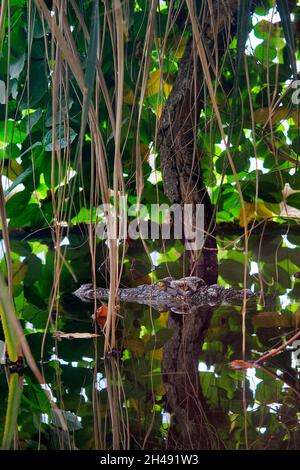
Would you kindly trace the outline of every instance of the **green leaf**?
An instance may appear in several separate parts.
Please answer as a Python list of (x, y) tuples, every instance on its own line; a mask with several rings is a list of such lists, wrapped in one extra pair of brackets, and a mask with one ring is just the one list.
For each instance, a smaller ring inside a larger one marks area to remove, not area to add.
[(8, 288), (0, 271), (0, 316), (8, 355), (9, 361), (16, 362), (18, 358), (18, 353), (19, 339), (15, 328), (15, 324), (14, 319), (16, 319), (16, 315), (15, 308), (8, 290)]
[(13, 218), (20, 213), (24, 211), (24, 210), (27, 206), (31, 197), (31, 193), (29, 191), (25, 190), (20, 192), (19, 192), (11, 197), (6, 204), (6, 213), (8, 218)]
[(291, 287), (291, 274), (289, 273), (280, 266), (275, 264), (275, 257), (273, 263), (269, 263), (264, 266), (264, 271), (265, 275), (269, 277), (270, 282), (274, 281), (274, 282), (278, 283), (278, 288), (280, 288), (282, 292), (286, 289), (292, 288)]
[(26, 4), (26, 0), (10, 0), (10, 6), (12, 7), (21, 8), (25, 6)]
[(27, 134), (29, 134), (31, 130), (40, 119), (42, 115), (42, 111), (41, 108), (38, 108), (34, 113), (30, 113), (26, 118), (26, 130)]
[[(5, 122), (0, 122), (0, 147), (4, 146), (9, 143), (21, 144), (24, 140), (26, 137), (26, 133), (22, 130), (17, 122), (11, 119), (10, 118), (7, 122), (6, 129), (5, 128)], [(6, 131), (6, 137), (5, 134), (5, 129)]]
[(263, 404), (267, 404), (276, 402), (280, 401), (280, 393), (282, 388), (282, 384), (280, 381), (276, 380), (269, 380), (271, 381), (266, 381), (260, 382), (257, 386), (255, 396), (255, 400)]
[(297, 136), (292, 142), (291, 147), (297, 155), (300, 155), (300, 136)]
[(29, 176), (33, 174), (33, 170), (32, 167), (28, 167), (24, 172), (19, 175), (4, 193), (5, 198), (15, 187), (16, 187), (20, 184)]
[(48, 318), (48, 311), (39, 309), (35, 305), (31, 304), (25, 306), (23, 310), (22, 315), (24, 319), (25, 320), (33, 324), (34, 328), (41, 329), (45, 328)]
[(273, 0), (265, 0), (259, 3), (258, 4), (255, 9), (255, 13), (260, 16), (265, 16), (267, 15), (269, 10), (272, 8), (273, 4)]
[(274, 27), (269, 21), (263, 20), (262, 20), (255, 25), (253, 29), (254, 31), (254, 33), (257, 38), (265, 40), (268, 39), (269, 35), (270, 28)]
[(16, 216), (12, 217), (9, 223), (9, 228), (31, 227), (34, 228), (41, 226), (44, 221), (45, 223), (45, 214), (42, 214), (38, 204), (28, 204), (23, 211), (19, 212)]
[(163, 328), (159, 330), (158, 330), (156, 334), (145, 344), (145, 351), (150, 351), (154, 349), (158, 349), (164, 346), (169, 339), (173, 336), (173, 329)]
[(3, 55), (3, 46), (5, 35), (6, 28), (6, 24), (5, 20), (7, 4), (5, 2), (2, 6), (4, 7), (2, 13), (4, 21), (1, 21), (0, 28), (0, 57), (4, 56)]
[(86, 113), (83, 119), (84, 126), (86, 124), (87, 116), (94, 87), (95, 78), (96, 72), (97, 56), (99, 39), (99, 32), (100, 28), (99, 21), (99, 4), (98, 0), (94, 0), (93, 8), (93, 12), (91, 18), (91, 31), (90, 40), (87, 57), (85, 75), (85, 85), (88, 92), (85, 105), (86, 106), (85, 113)]
[(264, 42), (258, 45), (255, 49), (255, 54), (258, 60), (260, 60), (262, 64), (267, 65), (275, 59), (277, 55), (277, 52), (275, 48), (270, 47), (268, 41), (264, 41)]
[(91, 32), (86, 64), (85, 75), (84, 79), (87, 92), (86, 96), (84, 96), (82, 111), (82, 116), (80, 134), (76, 150), (76, 157), (78, 156), (83, 142), (88, 115), (89, 110), (94, 87), (95, 77), (96, 73), (97, 59), (98, 48), (100, 27), (99, 22), (99, 4), (98, 0), (94, 0), (93, 5), (93, 10), (91, 18)]

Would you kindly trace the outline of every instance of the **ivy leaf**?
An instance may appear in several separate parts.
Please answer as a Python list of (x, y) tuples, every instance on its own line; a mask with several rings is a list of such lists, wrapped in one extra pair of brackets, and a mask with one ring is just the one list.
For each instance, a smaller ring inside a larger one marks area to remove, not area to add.
[(277, 0), (277, 6), (281, 19), (281, 23), (284, 33), (287, 46), (288, 54), (293, 75), (295, 81), (297, 79), (297, 73), (296, 54), (296, 50), (294, 38), (294, 33), (290, 13), (288, 2), (287, 0)]
[(277, 52), (275, 48), (270, 47), (269, 43), (265, 40), (264, 42), (258, 45), (255, 49), (255, 54), (258, 60), (260, 60), (262, 64), (267, 65), (275, 59), (277, 55)]
[[(239, 152), (235, 151), (232, 155), (232, 159), (237, 173), (239, 173), (243, 171), (247, 171), (249, 169), (250, 165), (249, 155), (245, 152)], [(233, 173), (232, 169), (228, 161), (227, 155), (224, 151), (217, 160), (215, 166), (216, 170), (219, 174), (223, 174), (223, 171), (227, 175), (232, 175)]]
[[(57, 126), (56, 131), (56, 137), (55, 150), (63, 149), (67, 147), (73, 142), (77, 135), (77, 134), (71, 127), (70, 129), (69, 136), (66, 136), (65, 133), (63, 126)], [(49, 152), (53, 150), (53, 134), (52, 130), (49, 130), (46, 134), (44, 140), (45, 150)]]
[(23, 211), (27, 206), (31, 197), (31, 193), (29, 191), (25, 190), (20, 192), (19, 192), (11, 197), (6, 204), (6, 213), (8, 218), (12, 218)]
[(42, 115), (42, 111), (41, 108), (38, 108), (35, 112), (28, 115), (27, 120), (27, 125), (26, 130), (27, 134), (29, 134), (31, 130), (40, 119)]
[(0, 122), (0, 147), (5, 147), (8, 143), (20, 144), (25, 140), (26, 136), (26, 132), (23, 131), (17, 122), (11, 119), (9, 119), (6, 123), (6, 127), (4, 121)]

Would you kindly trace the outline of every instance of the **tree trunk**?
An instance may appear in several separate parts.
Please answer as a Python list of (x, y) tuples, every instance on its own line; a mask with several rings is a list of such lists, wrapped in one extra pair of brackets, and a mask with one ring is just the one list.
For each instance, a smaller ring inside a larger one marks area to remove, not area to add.
[[(186, 273), (201, 277), (208, 284), (216, 283), (218, 275), (217, 246), (214, 234), (214, 213), (210, 198), (203, 181), (199, 161), (200, 156), (197, 146), (197, 136), (200, 112), (204, 104), (204, 83), (202, 69), (193, 39), (188, 42), (181, 61), (177, 77), (161, 116), (157, 140), (157, 147), (160, 157), (165, 192), (171, 203), (188, 204), (204, 204), (204, 222), (205, 240), (201, 252), (191, 252), (189, 256), (189, 266)], [(162, 366), (163, 380), (166, 392), (167, 408), (172, 415), (167, 445), (168, 449), (208, 449), (221, 448), (222, 444), (215, 430), (215, 426), (201, 388), (198, 369), (198, 363), (206, 330), (213, 312), (212, 308), (200, 309), (195, 314), (183, 316), (170, 315), (168, 327), (174, 329), (174, 335), (164, 347)], [(230, 31), (236, 22), (237, 0), (222, 0), (211, 2), (205, 2), (201, 17), (201, 28), (204, 35), (203, 39), (209, 53), (213, 56), (213, 47), (218, 46), (217, 54), (224, 50), (229, 42)], [(220, 415), (220, 422), (225, 423), (227, 418)], [(226, 41), (225, 37), (224, 30), (228, 36)], [(195, 224), (195, 212), (193, 222)]]
[[(158, 135), (157, 144), (160, 156), (164, 187), (164, 191), (171, 203), (192, 204), (195, 208), (197, 204), (204, 204), (204, 220), (205, 242), (201, 252), (191, 252), (188, 272), (203, 278), (207, 284), (215, 284), (217, 279), (217, 249), (214, 234), (213, 211), (209, 196), (203, 182), (199, 162), (199, 155), (197, 147), (197, 133), (200, 110), (202, 103), (201, 96), (201, 87), (203, 87), (202, 71), (194, 49), (192, 40), (189, 41), (180, 64), (180, 70), (161, 117)], [(193, 224), (195, 224), (195, 214), (194, 212)]]

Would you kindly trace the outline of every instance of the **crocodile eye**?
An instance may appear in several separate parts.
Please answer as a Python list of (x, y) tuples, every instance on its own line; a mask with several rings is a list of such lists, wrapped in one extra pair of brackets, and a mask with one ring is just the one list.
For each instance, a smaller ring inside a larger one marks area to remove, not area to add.
[(159, 281), (157, 284), (159, 287), (164, 288), (166, 287), (166, 283), (162, 281)]

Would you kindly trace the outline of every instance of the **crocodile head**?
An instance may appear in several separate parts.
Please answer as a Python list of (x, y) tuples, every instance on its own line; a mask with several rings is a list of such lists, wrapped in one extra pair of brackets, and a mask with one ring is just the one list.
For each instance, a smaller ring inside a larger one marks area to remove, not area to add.
[(203, 280), (197, 277), (185, 277), (178, 280), (171, 277), (167, 277), (151, 284), (137, 286), (136, 288), (126, 289), (120, 289), (121, 297), (136, 297), (152, 299), (153, 301), (160, 300), (168, 301), (176, 298), (177, 300), (181, 299), (183, 300), (187, 299), (203, 285)]

